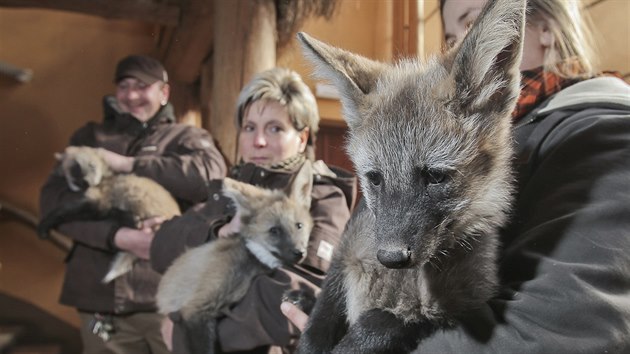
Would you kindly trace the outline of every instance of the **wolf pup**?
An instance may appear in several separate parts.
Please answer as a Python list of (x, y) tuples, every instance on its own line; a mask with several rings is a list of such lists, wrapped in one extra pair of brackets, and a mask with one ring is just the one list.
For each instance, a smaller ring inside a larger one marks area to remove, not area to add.
[(316, 66), (318, 75), (335, 83), (341, 93), (344, 116), (350, 131), (347, 147), (359, 177), (367, 207), (359, 211), (348, 224), (321, 293), (299, 344), (300, 353), (390, 353), (408, 352), (417, 347), (421, 339), (439, 328), (454, 325), (465, 311), (479, 307), (493, 296), (498, 286), (497, 265), (498, 230), (506, 221), (512, 197), (511, 148), (511, 117), (519, 92), (519, 71), (525, 16), (525, 0), (497, 0), (488, 2), (467, 36), (457, 47), (425, 64), (410, 59), (391, 66), (376, 62), (325, 44), (302, 33), (298, 35), (306, 55)]
[[(46, 238), (50, 229), (69, 221), (88, 220), (98, 220), (112, 217), (117, 219), (122, 226), (137, 227), (142, 220), (153, 217), (160, 216), (168, 219), (176, 215), (180, 215), (180, 210), (176, 201), (166, 189), (151, 179), (130, 174), (115, 174), (100, 156), (97, 148), (81, 146), (70, 146), (65, 149), (64, 153), (55, 155), (60, 162), (58, 172), (65, 177), (69, 188), (73, 191), (78, 192), (84, 190), (81, 198), (72, 203), (68, 203), (44, 216), (38, 226), (38, 233), (41, 238)], [(103, 280), (106, 283), (131, 270), (136, 257), (128, 252), (119, 252), (116, 256)]]
[(288, 192), (264, 189), (228, 178), (224, 179), (223, 193), (233, 201), (241, 218), (241, 230), (237, 235), (219, 239), (189, 250), (178, 258), (162, 277), (157, 294), (159, 313), (166, 314), (179, 311), (187, 334), (186, 340), (192, 353), (214, 353), (216, 342), (216, 318), (231, 305), (239, 301), (246, 293), (254, 277), (283, 265), (295, 264), (305, 257), (307, 245), (313, 223), (310, 212), (313, 175), (311, 164), (307, 160), (290, 185)]

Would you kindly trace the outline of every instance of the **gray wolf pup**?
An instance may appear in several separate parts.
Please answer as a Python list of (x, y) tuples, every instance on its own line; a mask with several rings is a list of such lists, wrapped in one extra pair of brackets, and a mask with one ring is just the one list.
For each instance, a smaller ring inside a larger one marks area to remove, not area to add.
[(157, 291), (157, 302), (160, 313), (167, 314), (177, 311), (181, 314), (186, 331), (189, 350), (193, 353), (214, 353), (216, 342), (216, 318), (231, 305), (239, 301), (246, 293), (254, 277), (266, 273), (279, 266), (295, 264), (305, 257), (308, 241), (313, 225), (310, 211), (313, 176), (311, 165), (307, 160), (286, 191), (265, 189), (226, 178), (223, 185), (223, 193), (233, 201), (241, 218), (241, 231), (233, 237), (219, 239), (189, 250), (176, 259), (163, 276)]
[(439, 328), (454, 325), (465, 311), (479, 307), (494, 295), (498, 285), (497, 264), (498, 230), (506, 221), (512, 197), (511, 148), (511, 115), (519, 93), (520, 69), (526, 0), (495, 0), (488, 3), (464, 40), (444, 55), (424, 63), (409, 59), (392, 66), (376, 62), (325, 44), (302, 33), (298, 35), (306, 55), (316, 66), (317, 75), (332, 81), (341, 92), (344, 117), (350, 129), (347, 148), (358, 174), (367, 207), (360, 209), (348, 224), (319, 297), (299, 345), (300, 353), (396, 353), (412, 351), (422, 339)]
[[(179, 206), (170, 193), (163, 187), (151, 179), (130, 174), (115, 174), (100, 156), (97, 148), (81, 146), (70, 146), (65, 149), (64, 153), (55, 155), (60, 162), (58, 172), (64, 176), (70, 189), (76, 192), (83, 191), (81, 197), (74, 202), (68, 203), (44, 216), (38, 226), (38, 233), (41, 238), (46, 238), (50, 229), (68, 221), (89, 220), (96, 220), (115, 217), (122, 226), (137, 227), (142, 220), (153, 217), (160, 216), (168, 219), (180, 214)], [(103, 280), (106, 283), (131, 270), (136, 257), (128, 252), (118, 252)]]

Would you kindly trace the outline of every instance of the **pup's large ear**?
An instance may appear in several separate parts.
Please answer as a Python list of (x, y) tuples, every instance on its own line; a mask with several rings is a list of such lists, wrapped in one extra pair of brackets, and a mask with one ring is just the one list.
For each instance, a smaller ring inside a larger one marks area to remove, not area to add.
[(365, 96), (374, 90), (379, 76), (387, 65), (329, 45), (317, 40), (303, 32), (299, 32), (297, 36), (302, 46), (305, 57), (316, 66), (315, 76), (332, 81), (340, 92), (344, 111), (344, 118), (351, 128), (356, 127), (361, 120), (358, 110)]
[(257, 203), (268, 197), (266, 190), (247, 183), (240, 182), (226, 177), (223, 181), (223, 186), (222, 191), (224, 195), (232, 200), (240, 211), (244, 214), (248, 214), (257, 208)]
[(306, 160), (297, 174), (296, 174), (288, 187), (287, 195), (298, 204), (310, 210), (313, 181), (313, 168), (310, 160)]
[(526, 0), (494, 0), (487, 3), (469, 32), (460, 45), (447, 54), (447, 66), (452, 63), (451, 72), (451, 85), (454, 85), (453, 98), (457, 103), (454, 107), (466, 107), (472, 111), (491, 110), (496, 112), (507, 113), (512, 111), (520, 90), (520, 76), (519, 67), (521, 60), (525, 22)]

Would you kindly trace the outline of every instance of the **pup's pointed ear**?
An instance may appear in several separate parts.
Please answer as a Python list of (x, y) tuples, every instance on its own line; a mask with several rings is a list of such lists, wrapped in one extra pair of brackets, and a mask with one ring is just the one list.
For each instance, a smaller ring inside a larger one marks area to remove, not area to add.
[(246, 214), (256, 208), (254, 204), (258, 199), (262, 199), (265, 195), (264, 190), (250, 184), (237, 181), (233, 179), (226, 177), (223, 181), (222, 193), (233, 201), (238, 209)]
[(287, 195), (298, 204), (310, 210), (313, 181), (313, 168), (310, 160), (306, 160), (288, 187)]
[(485, 110), (490, 109), (495, 112), (510, 113), (513, 109), (520, 90), (520, 75), (519, 68), (521, 60), (525, 22), (525, 0), (494, 0), (487, 3), (469, 32), (460, 45), (447, 54), (447, 61), (452, 62), (451, 73), (451, 83), (454, 87), (454, 98), (457, 102), (457, 107), (465, 107), (473, 111)]
[(305, 57), (316, 66), (315, 75), (320, 78), (332, 81), (340, 92), (344, 111), (344, 118), (351, 127), (355, 126), (360, 123), (361, 118), (358, 113), (358, 109), (364, 97), (375, 89), (379, 77), (385, 68), (385, 64), (360, 56), (332, 46), (315, 39), (300, 31), (297, 35), (302, 47)]

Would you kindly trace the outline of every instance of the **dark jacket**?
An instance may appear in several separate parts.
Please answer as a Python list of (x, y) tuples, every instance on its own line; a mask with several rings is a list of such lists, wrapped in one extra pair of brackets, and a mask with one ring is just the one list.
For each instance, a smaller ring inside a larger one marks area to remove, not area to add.
[(436, 333), (422, 342), (415, 353), (630, 353), (630, 86), (615, 78), (597, 78), (576, 84), (562, 91), (515, 126), (514, 132), (517, 148), (515, 163), (518, 183), (518, 192), (511, 223), (502, 233), (503, 248), (500, 265), (503, 292), (483, 309), (464, 321), (462, 326)]
[[(314, 219), (314, 226), (309, 242), (306, 259), (299, 265), (291, 269), (279, 269), (268, 275), (257, 277), (243, 300), (229, 311), (224, 318), (219, 321), (218, 332), (221, 345), (224, 351), (245, 350), (272, 345), (287, 346), (297, 335), (280, 311), (280, 303), (283, 292), (290, 287), (297, 288), (301, 285), (316, 289), (320, 287), (324, 275), (330, 265), (330, 257), (334, 248), (338, 243), (356, 198), (356, 179), (346, 171), (327, 167), (323, 162), (319, 161), (314, 164), (315, 174), (312, 196), (311, 213)], [(210, 186), (210, 193), (208, 201), (191, 209), (180, 217), (176, 217), (164, 223), (156, 234), (151, 249), (151, 261), (154, 268), (162, 274), (177, 257), (187, 249), (215, 239), (217, 230), (225, 224), (234, 213), (229, 200), (221, 194), (222, 181), (213, 181)], [(295, 173), (273, 171), (250, 164), (241, 165), (236, 173), (231, 175), (235, 179), (268, 188), (284, 188)], [(181, 348), (178, 336), (176, 327), (174, 335), (174, 348)], [(181, 349), (175, 352), (183, 353)]]
[[(104, 102), (104, 119), (102, 123), (91, 122), (78, 130), (70, 139), (70, 145), (100, 147), (123, 155), (136, 157), (132, 173), (153, 179), (165, 187), (176, 199), (183, 208), (204, 200), (207, 195), (206, 186), (209, 179), (223, 177), (226, 172), (225, 162), (209, 134), (204, 130), (192, 126), (174, 123), (173, 111), (170, 104), (162, 108), (150, 121), (143, 123), (128, 114), (119, 113), (114, 97), (105, 97)], [(102, 284), (101, 280), (106, 273), (117, 249), (113, 246), (113, 236), (120, 227), (114, 219), (101, 221), (71, 222), (60, 225), (59, 230), (74, 240), (74, 246), (67, 258), (67, 268), (60, 301), (64, 304), (89, 312), (124, 313), (155, 310), (153, 296), (160, 276), (149, 267), (148, 262), (139, 262), (130, 273), (108, 284)], [(80, 199), (81, 193), (70, 192), (64, 178), (54, 171), (41, 189), (40, 210), (42, 215), (69, 201)]]

